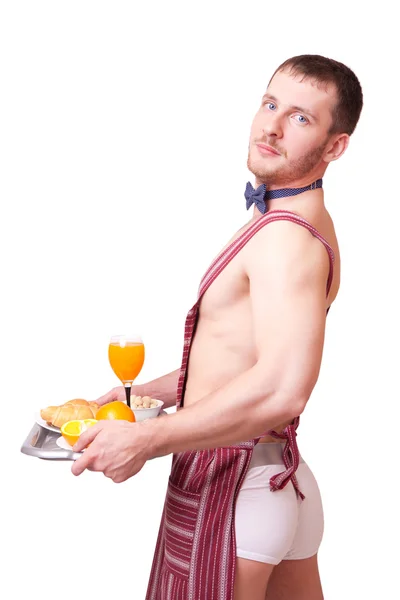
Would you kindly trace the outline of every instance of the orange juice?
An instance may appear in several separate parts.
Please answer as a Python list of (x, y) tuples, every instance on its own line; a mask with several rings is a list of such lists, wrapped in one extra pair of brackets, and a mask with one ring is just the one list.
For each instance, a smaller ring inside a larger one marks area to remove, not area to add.
[(140, 372), (144, 362), (144, 343), (130, 342), (128, 341), (123, 345), (117, 342), (113, 342), (109, 344), (109, 350), (108, 354), (110, 364), (114, 372), (121, 381), (123, 383), (132, 383)]

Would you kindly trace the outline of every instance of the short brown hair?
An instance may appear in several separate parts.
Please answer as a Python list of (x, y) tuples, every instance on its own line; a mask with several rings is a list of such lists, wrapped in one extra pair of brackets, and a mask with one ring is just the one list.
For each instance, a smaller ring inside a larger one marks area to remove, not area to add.
[(338, 100), (333, 113), (333, 122), (329, 134), (342, 133), (346, 133), (350, 135), (354, 132), (360, 116), (363, 105), (363, 95), (361, 86), (359, 80), (351, 69), (345, 65), (332, 59), (317, 55), (300, 55), (287, 60), (278, 67), (271, 78), (270, 83), (277, 72), (285, 71), (296, 76), (303, 75), (303, 79), (308, 79), (313, 80), (318, 84), (334, 84), (337, 91)]

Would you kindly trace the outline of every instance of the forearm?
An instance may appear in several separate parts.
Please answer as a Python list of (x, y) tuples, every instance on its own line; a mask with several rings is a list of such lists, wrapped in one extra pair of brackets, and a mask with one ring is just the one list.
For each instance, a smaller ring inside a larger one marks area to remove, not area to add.
[(152, 456), (159, 456), (189, 450), (201, 450), (227, 446), (254, 438), (300, 414), (302, 403), (296, 402), (266, 383), (266, 379), (259, 366), (255, 365), (218, 390), (204, 397), (192, 405), (162, 419), (147, 420)]
[(164, 408), (169, 408), (175, 406), (176, 401), (177, 388), (180, 370), (178, 369), (161, 377), (144, 384), (136, 385), (132, 387), (132, 394), (143, 396), (148, 396), (164, 401)]

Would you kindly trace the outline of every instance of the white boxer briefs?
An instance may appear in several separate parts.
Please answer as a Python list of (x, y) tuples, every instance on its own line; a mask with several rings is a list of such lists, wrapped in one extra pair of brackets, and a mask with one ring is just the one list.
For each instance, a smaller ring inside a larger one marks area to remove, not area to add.
[(235, 526), (237, 557), (276, 565), (283, 560), (303, 559), (316, 555), (323, 537), (324, 523), (323, 509), (320, 492), (316, 481), (310, 469), (301, 457), (296, 474), (300, 488), (305, 496), (303, 501), (297, 496), (291, 481), (284, 488), (273, 492), (270, 490), (269, 479), (275, 474), (282, 472), (285, 468), (282, 456), (283, 443), (259, 443), (255, 446), (250, 465), (237, 498), (235, 513)]

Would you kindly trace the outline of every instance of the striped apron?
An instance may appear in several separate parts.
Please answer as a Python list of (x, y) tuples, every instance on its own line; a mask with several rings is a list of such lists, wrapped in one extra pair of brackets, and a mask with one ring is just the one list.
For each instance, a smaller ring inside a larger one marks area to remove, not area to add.
[[(234, 510), (236, 498), (248, 469), (254, 446), (259, 442), (259, 437), (232, 446), (199, 451), (187, 451), (172, 455), (172, 466), (161, 523), (146, 596), (146, 600), (233, 600), (236, 553)], [(278, 220), (288, 220), (306, 228), (326, 246), (330, 261), (330, 269), (327, 285), (327, 296), (333, 279), (334, 252), (326, 241), (307, 221), (290, 211), (270, 211), (260, 218), (231, 243), (212, 263), (201, 281), (197, 302), (188, 313), (185, 325), (184, 345), (181, 369), (177, 392), (177, 411), (182, 407), (191, 344), (195, 331), (202, 296), (227, 265), (259, 230), (269, 223)], [(299, 452), (296, 440), (296, 430), (299, 424), (299, 416), (281, 434), (272, 430), (263, 434), (287, 440), (282, 454), (286, 470), (270, 478), (271, 491), (281, 490), (291, 481), (298, 495), (304, 500), (295, 474), (299, 463)]]

